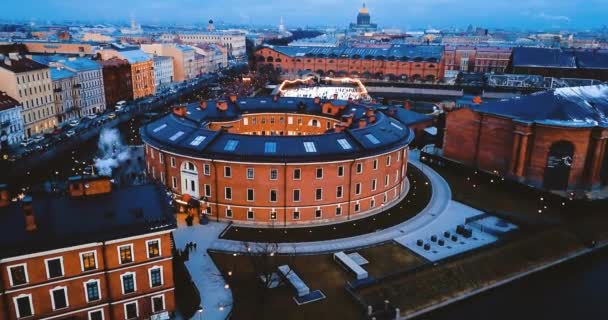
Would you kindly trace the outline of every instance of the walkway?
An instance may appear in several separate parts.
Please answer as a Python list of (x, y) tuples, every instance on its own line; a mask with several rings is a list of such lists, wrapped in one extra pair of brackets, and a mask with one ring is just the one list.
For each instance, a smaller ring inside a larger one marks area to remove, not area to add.
[[(278, 244), (277, 254), (310, 254), (329, 253), (371, 246), (380, 243), (389, 241), (424, 227), (435, 220), (439, 215), (445, 213), (451, 201), (451, 191), (447, 182), (436, 172), (431, 168), (419, 161), (417, 152), (411, 150), (409, 163), (421, 170), (428, 178), (432, 188), (432, 194), (428, 205), (418, 214), (413, 218), (391, 227), (370, 234), (366, 234), (345, 238), (322, 241), (291, 243), (284, 243)], [(208, 247), (212, 250), (227, 252), (246, 252), (247, 248), (243, 242), (224, 239), (217, 239)], [(248, 243), (253, 251), (257, 246), (253, 243)], [(264, 247), (263, 244), (258, 247)]]
[[(223, 320), (227, 318), (232, 309), (232, 295), (231, 290), (224, 288), (226, 284), (219, 270), (207, 252), (208, 247), (214, 240), (218, 238), (221, 232), (226, 228), (227, 224), (223, 223), (211, 223), (207, 225), (201, 225), (197, 223), (190, 227), (186, 226), (184, 219), (178, 219), (178, 227), (173, 233), (177, 249), (184, 249), (188, 242), (194, 242), (198, 245), (196, 251), (192, 251), (189, 256), (189, 260), (185, 263), (194, 283), (198, 289), (200, 294), (203, 308), (201, 319), (210, 320)], [(194, 319), (198, 319), (196, 314)]]

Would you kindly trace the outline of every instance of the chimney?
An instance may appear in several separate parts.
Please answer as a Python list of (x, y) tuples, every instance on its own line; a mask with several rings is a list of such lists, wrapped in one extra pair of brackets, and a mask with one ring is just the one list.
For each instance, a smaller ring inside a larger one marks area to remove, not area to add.
[(352, 124), (352, 120), (353, 114), (351, 113), (352, 114), (342, 116), (342, 122), (348, 127)]
[(187, 111), (186, 106), (183, 105), (173, 106), (173, 113), (178, 116), (183, 117), (185, 117)]
[(19, 60), (20, 58), (20, 56), (18, 52), (13, 52), (9, 53), (9, 58), (13, 60)]
[(409, 110), (411, 110), (411, 104), (409, 100), (407, 100), (406, 102), (405, 100), (404, 109)]
[(222, 111), (226, 111), (228, 109), (228, 105), (226, 101), (224, 100), (220, 100), (216, 101), (216, 106), (217, 110)]
[(10, 58), (6, 57), (4, 59), (4, 64), (8, 65), (6, 66), (11, 66), (12, 64), (12, 62)]
[(372, 112), (372, 114), (368, 116), (368, 117), (370, 124), (373, 123), (375, 123), (376, 119), (375, 113), (374, 115)]
[(314, 100), (314, 104), (318, 104), (316, 105), (320, 104), (321, 100), (320, 97), (315, 97)]
[(235, 104), (237, 100), (237, 96), (235, 95), (230, 95), (229, 97), (229, 101), (234, 104), (234, 102)]
[(10, 200), (9, 196), (8, 187), (6, 184), (0, 184), (0, 208), (8, 206), (10, 204)]
[(374, 111), (373, 108), (369, 107), (367, 107), (365, 112), (365, 116), (370, 117), (374, 115)]
[(360, 118), (359, 121), (359, 128), (365, 128), (367, 124), (367, 122), (365, 118)]
[(200, 108), (203, 110), (205, 110), (207, 106), (207, 102), (206, 100), (202, 100), (200, 104)]
[(346, 126), (342, 123), (340, 123), (335, 126), (334, 130), (336, 133), (340, 133), (344, 131), (345, 127)]
[(35, 231), (37, 230), (37, 226), (35, 220), (34, 212), (33, 207), (32, 200), (31, 196), (27, 196), (23, 198), (22, 203), (22, 208), (25, 218), (25, 223), (26, 231), (30, 232)]

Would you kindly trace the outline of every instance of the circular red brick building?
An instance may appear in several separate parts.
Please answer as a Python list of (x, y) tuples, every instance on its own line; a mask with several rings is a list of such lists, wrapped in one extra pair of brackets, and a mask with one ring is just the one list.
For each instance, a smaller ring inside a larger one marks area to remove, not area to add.
[(201, 212), (216, 220), (229, 220), (242, 224), (291, 226), (328, 223), (370, 215), (399, 202), (407, 192), (406, 173), (409, 144), (415, 136), (408, 126), (408, 110), (345, 101), (302, 98), (281, 98), (275, 97), (217, 100), (175, 107), (172, 113), (144, 126), (140, 131), (145, 145), (148, 174), (163, 183), (179, 197), (194, 198)]

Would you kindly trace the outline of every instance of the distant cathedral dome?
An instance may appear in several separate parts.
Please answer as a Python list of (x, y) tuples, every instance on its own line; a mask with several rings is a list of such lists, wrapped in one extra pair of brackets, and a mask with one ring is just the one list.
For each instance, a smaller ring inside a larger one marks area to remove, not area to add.
[(369, 14), (369, 12), (368, 7), (367, 9), (365, 4), (364, 2), (362, 7), (359, 11), (360, 14)]
[(210, 19), (208, 23), (211, 24), (213, 24), (214, 23), (212, 19)]

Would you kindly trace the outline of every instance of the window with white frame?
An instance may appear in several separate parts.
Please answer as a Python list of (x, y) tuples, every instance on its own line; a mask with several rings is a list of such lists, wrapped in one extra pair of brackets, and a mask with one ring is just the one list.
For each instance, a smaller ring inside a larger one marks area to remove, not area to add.
[(224, 177), (231, 177), (231, 167), (227, 166), (224, 166)]
[(101, 299), (100, 286), (100, 281), (97, 279), (93, 279), (83, 283), (84, 287), (86, 301), (87, 303), (97, 301)]
[(121, 275), (121, 284), (122, 292), (123, 294), (127, 294), (132, 293), (136, 291), (136, 274), (132, 272), (128, 272), (126, 273)]
[(176, 166), (176, 159), (173, 157), (170, 158), (171, 167), (175, 168)]
[(45, 259), (45, 261), (47, 276), (49, 279), (54, 278), (61, 277), (64, 275), (63, 258), (64, 257), (57, 257), (55, 258)]
[(336, 198), (342, 198), (343, 196), (343, 186), (337, 186), (336, 193)]
[(296, 180), (301, 180), (301, 169), (299, 168), (295, 168), (293, 172), (293, 179)]
[(388, 155), (386, 159), (386, 166), (390, 166), (391, 164), (391, 155)]
[(378, 161), (379, 160), (375, 159), (373, 161), (373, 169), (376, 170), (378, 169)]
[(254, 168), (247, 168), (246, 171), (247, 176), (245, 177), (249, 180), (253, 180), (254, 178)]
[(277, 180), (278, 178), (278, 170), (276, 168), (272, 168), (271, 170), (270, 168), (270, 180)]
[(270, 202), (277, 202), (278, 200), (278, 191), (276, 190), (270, 190)]
[(249, 220), (253, 220), (254, 218), (254, 211), (251, 209), (250, 208), (247, 212), (247, 219)]
[(356, 195), (360, 195), (361, 193), (361, 183), (356, 183), (355, 186), (355, 193)]
[(137, 301), (133, 301), (124, 304), (124, 311), (125, 319), (129, 320), (130, 319), (137, 319), (139, 315)]
[(80, 254), (81, 266), (81, 270), (84, 272), (88, 271), (95, 270), (97, 269), (96, 252), (97, 251), (90, 251), (88, 252), (81, 252)]
[(172, 177), (172, 188), (175, 189), (177, 188), (177, 179), (176, 177)]
[(203, 165), (203, 174), (207, 176), (211, 175), (210, 174), (210, 165), (206, 163), (204, 164)]
[(67, 287), (56, 287), (52, 289), (51, 288), (50, 293), (52, 306), (53, 310), (64, 309), (62, 308), (67, 308), (69, 305), (67, 294)]
[(316, 178), (318, 179), (322, 179), (323, 177), (323, 168), (317, 168), (316, 171)]
[(93, 310), (88, 312), (88, 320), (104, 320), (104, 313), (103, 309), (98, 309), (100, 310)]
[(154, 266), (148, 270), (149, 274), (149, 280), (150, 286), (151, 288), (158, 287), (163, 285), (163, 274), (162, 267), (160, 266)]
[(356, 172), (357, 174), (361, 174), (363, 170), (363, 164), (361, 163), (357, 163), (356, 168)]
[(373, 179), (371, 183), (371, 191), (376, 191), (377, 185), (377, 179)]
[(299, 202), (300, 200), (300, 190), (298, 189), (294, 189), (293, 192), (293, 201), (295, 202)]
[(19, 265), (14, 265), (7, 267), (9, 276), (9, 281), (11, 286), (17, 286), (26, 284), (30, 281), (29, 280), (27, 272), (27, 265), (25, 264), (17, 264)]
[(164, 295), (159, 295), (157, 296), (152, 296), (151, 299), (152, 311), (153, 313), (157, 313), (165, 310), (165, 299)]
[(315, 200), (319, 201), (322, 200), (322, 188), (317, 188), (315, 191)]
[(120, 264), (124, 264), (133, 262), (134, 261), (133, 254), (133, 247), (132, 243), (127, 245), (123, 245), (118, 247), (118, 251)]
[(205, 195), (207, 197), (211, 197), (211, 185), (207, 184), (204, 185)]
[(339, 177), (343, 177), (344, 175), (344, 166), (338, 166), (337, 171), (338, 178)]
[(254, 189), (247, 189), (247, 201), (252, 202), (250, 201), (254, 201)]
[(162, 254), (161, 253), (160, 239), (153, 239), (152, 240), (148, 240), (146, 241), (147, 253), (147, 257), (149, 258), (153, 258), (158, 257)]
[(230, 187), (225, 187), (225, 199), (228, 200), (232, 200), (232, 188)]
[(34, 315), (34, 311), (32, 299), (32, 294), (22, 294), (13, 298), (16, 314), (16, 318), (25, 318)]
[(385, 186), (388, 186), (390, 181), (390, 176), (387, 174), (385, 177)]

